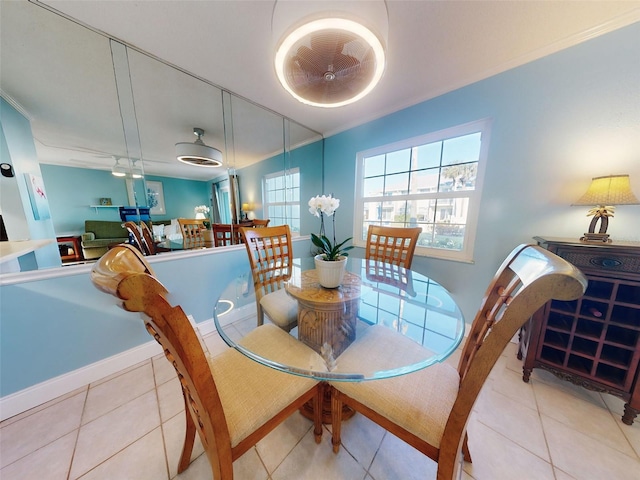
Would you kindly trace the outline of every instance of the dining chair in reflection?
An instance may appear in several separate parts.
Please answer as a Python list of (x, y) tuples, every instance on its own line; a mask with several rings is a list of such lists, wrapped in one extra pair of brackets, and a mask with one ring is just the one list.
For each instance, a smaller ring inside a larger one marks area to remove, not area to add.
[(157, 251), (156, 245), (153, 238), (153, 235), (146, 222), (141, 222), (140, 227), (142, 233), (143, 241), (145, 242), (147, 251), (147, 255), (156, 255)]
[[(280, 372), (260, 364), (232, 348), (228, 348), (214, 357), (210, 356), (202, 339), (194, 329), (181, 307), (170, 305), (166, 298), (168, 291), (158, 280), (140, 252), (126, 243), (110, 250), (98, 260), (91, 271), (91, 280), (97, 288), (117, 298), (126, 311), (145, 313), (142, 319), (149, 334), (162, 346), (166, 358), (176, 370), (183, 394), (186, 416), (185, 439), (178, 466), (178, 474), (189, 467), (196, 431), (200, 438), (211, 467), (214, 480), (233, 480), (233, 462), (241, 456), (308, 401), (312, 400), (316, 413), (313, 418), (316, 444), (320, 442), (322, 432), (320, 398), (324, 387), (316, 380)], [(291, 343), (291, 336), (273, 325), (264, 325), (249, 333), (241, 343), (253, 351), (279, 355), (282, 362), (301, 361), (317, 355), (313, 350), (299, 342)]]
[[(466, 426), (475, 401), (492, 368), (508, 343), (528, 319), (550, 299), (573, 300), (583, 295), (588, 281), (578, 269), (563, 259), (537, 246), (521, 245), (513, 250), (505, 260), (487, 289), (464, 346), (457, 370), (447, 363), (437, 363), (416, 372), (394, 378), (361, 383), (331, 382), (332, 412), (332, 441), (334, 452), (338, 452), (341, 440), (341, 418), (343, 405), (347, 405), (366, 416), (438, 463), (437, 480), (452, 480), (461, 467), (460, 451), (468, 462), (472, 460), (467, 445)], [(380, 368), (388, 368), (389, 359), (381, 360), (379, 351), (394, 352), (406, 359), (414, 355), (420, 359), (419, 349), (425, 348), (408, 338), (380, 324), (370, 328), (339, 357), (336, 370), (357, 371), (359, 364), (375, 369), (377, 363), (386, 362)]]
[(258, 228), (241, 227), (241, 230), (248, 256), (251, 269), (256, 298), (258, 326), (263, 324), (265, 314), (275, 324), (288, 332), (297, 325), (298, 306), (297, 301), (289, 296), (284, 289), (284, 283), (291, 277), (293, 265), (293, 252), (289, 225)]
[(211, 225), (214, 239), (214, 246), (218, 247), (221, 246), (234, 245), (242, 243), (242, 237), (239, 225), (225, 224), (219, 224), (215, 223)]
[(178, 220), (183, 238), (183, 249), (205, 248), (204, 225), (204, 219), (191, 219), (179, 218)]
[(269, 225), (270, 221), (270, 219), (253, 219), (252, 221), (254, 229), (255, 228), (259, 228), (266, 227)]
[(124, 226), (130, 234), (130, 239), (133, 245), (144, 255), (150, 255), (149, 250), (147, 246), (142, 237), (141, 230), (135, 222), (131, 221), (124, 222)]
[(372, 259), (367, 259), (365, 265), (365, 278), (370, 281), (390, 286), (406, 292), (412, 297), (416, 296), (413, 284), (412, 271), (407, 268), (400, 266)]
[(365, 258), (398, 265), (410, 270), (418, 238), (422, 230), (422, 227), (389, 227), (374, 225), (369, 225), (368, 229), (365, 253)]

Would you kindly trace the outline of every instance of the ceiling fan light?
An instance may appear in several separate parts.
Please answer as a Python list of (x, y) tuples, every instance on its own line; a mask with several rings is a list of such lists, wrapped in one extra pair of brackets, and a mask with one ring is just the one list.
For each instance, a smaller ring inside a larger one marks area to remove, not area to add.
[(194, 143), (185, 142), (175, 143), (177, 161), (191, 165), (206, 167), (218, 167), (222, 166), (223, 155), (221, 151), (215, 148), (205, 145), (201, 138), (204, 134), (204, 130), (199, 128), (194, 128), (194, 134), (199, 137)]
[(376, 35), (366, 27), (357, 22), (343, 18), (325, 18), (307, 23), (293, 30), (280, 44), (276, 52), (275, 63), (276, 74), (281, 84), (294, 98), (308, 105), (328, 108), (343, 106), (358, 101), (372, 91), (381, 78), (385, 68), (385, 52), (382, 44)]

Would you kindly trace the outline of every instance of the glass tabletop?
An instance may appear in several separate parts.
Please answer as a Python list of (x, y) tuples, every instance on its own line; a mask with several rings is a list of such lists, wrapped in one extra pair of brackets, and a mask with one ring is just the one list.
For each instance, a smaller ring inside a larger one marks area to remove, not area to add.
[[(253, 360), (285, 372), (323, 380), (344, 381), (358, 381), (388, 378), (418, 370), (444, 360), (458, 347), (464, 335), (464, 318), (458, 306), (447, 290), (435, 281), (417, 272), (391, 265), (349, 256), (344, 280), (339, 288), (326, 289), (318, 284), (313, 257), (295, 259), (289, 279), (282, 286), (288, 295), (283, 299), (298, 309), (298, 326), (289, 332), (292, 355), (281, 352), (270, 352), (254, 348), (251, 342), (243, 343), (243, 338), (257, 327), (256, 297), (250, 270), (231, 281), (218, 299), (214, 311), (214, 321), (218, 331), (225, 342)], [(375, 358), (370, 362), (352, 361), (353, 352), (364, 351)], [(301, 342), (311, 348), (307, 357), (299, 355)]]

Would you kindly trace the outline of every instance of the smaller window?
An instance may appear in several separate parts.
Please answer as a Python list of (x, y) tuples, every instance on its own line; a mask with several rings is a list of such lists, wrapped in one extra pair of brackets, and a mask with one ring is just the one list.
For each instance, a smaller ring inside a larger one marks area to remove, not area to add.
[(270, 226), (282, 225), (289, 224), (292, 233), (300, 233), (300, 175), (298, 167), (290, 170), (271, 174), (264, 177), (263, 182), (263, 196), (264, 210), (265, 218), (270, 218)]

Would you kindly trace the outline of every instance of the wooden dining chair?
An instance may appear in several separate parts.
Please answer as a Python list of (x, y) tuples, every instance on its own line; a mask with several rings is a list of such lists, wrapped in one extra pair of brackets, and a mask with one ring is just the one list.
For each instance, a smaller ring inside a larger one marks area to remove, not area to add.
[(142, 233), (143, 241), (145, 242), (148, 255), (156, 255), (157, 251), (156, 245), (154, 241), (152, 233), (146, 222), (141, 222), (140, 226)]
[(130, 239), (132, 240), (134, 246), (144, 255), (150, 255), (149, 250), (147, 246), (142, 237), (140, 229), (136, 223), (132, 221), (128, 221), (124, 223), (124, 227), (126, 228), (130, 235)]
[(179, 218), (178, 220), (183, 238), (183, 249), (205, 248), (204, 225), (204, 219), (191, 219)]
[(369, 225), (368, 229), (365, 253), (366, 259), (376, 260), (404, 267), (410, 270), (418, 238), (422, 230), (422, 227), (408, 227), (404, 228), (396, 227), (389, 227), (374, 225)]
[(259, 228), (266, 227), (269, 225), (270, 221), (270, 219), (253, 219), (252, 221), (254, 229), (255, 228)]
[[(459, 455), (463, 451), (465, 460), (472, 461), (467, 447), (466, 427), (473, 405), (492, 368), (508, 343), (527, 320), (550, 299), (573, 300), (583, 295), (588, 282), (579, 270), (568, 262), (537, 246), (521, 245), (512, 251), (503, 263), (488, 288), (471, 328), (457, 369), (446, 363), (438, 363), (413, 373), (389, 379), (358, 383), (331, 382), (332, 410), (332, 441), (334, 452), (338, 452), (340, 446), (342, 408), (345, 404), (366, 416), (438, 463), (437, 480), (452, 480), (460, 467)], [(423, 347), (410, 339), (383, 326), (373, 326), (339, 357), (336, 370), (357, 371), (359, 363), (375, 367), (381, 349), (407, 357)]]
[(221, 246), (234, 245), (242, 243), (242, 237), (239, 225), (225, 224), (219, 224), (215, 223), (211, 225), (214, 239), (214, 246), (218, 247)]
[(298, 306), (297, 301), (289, 296), (284, 289), (284, 283), (291, 277), (293, 265), (293, 253), (290, 229), (288, 225), (271, 227), (255, 228), (242, 227), (241, 230), (249, 259), (256, 297), (258, 325), (263, 325), (265, 313), (272, 322), (288, 332), (297, 325)]
[[(125, 310), (144, 313), (143, 321), (148, 332), (162, 346), (166, 357), (176, 370), (183, 393), (186, 415), (186, 434), (178, 468), (178, 474), (188, 468), (197, 430), (210, 464), (214, 480), (233, 480), (233, 462), (308, 401), (312, 401), (318, 413), (313, 417), (316, 443), (320, 443), (322, 431), (320, 400), (323, 390), (322, 384), (312, 379), (284, 373), (262, 365), (231, 348), (214, 357), (208, 355), (201, 339), (180, 306), (171, 306), (166, 299), (167, 289), (156, 279), (152, 270), (140, 253), (129, 245), (119, 245), (102, 256), (92, 269), (91, 278), (97, 288), (119, 299)], [(290, 335), (273, 325), (263, 325), (246, 335), (240, 342), (253, 352), (263, 351), (277, 360), (285, 363), (317, 356), (313, 350), (299, 342), (292, 343)], [(273, 357), (275, 351), (281, 358)]]

